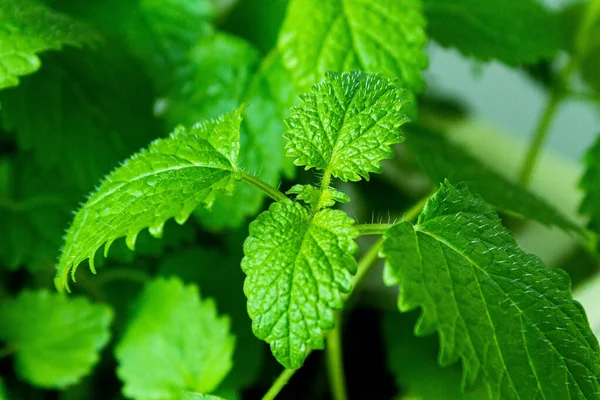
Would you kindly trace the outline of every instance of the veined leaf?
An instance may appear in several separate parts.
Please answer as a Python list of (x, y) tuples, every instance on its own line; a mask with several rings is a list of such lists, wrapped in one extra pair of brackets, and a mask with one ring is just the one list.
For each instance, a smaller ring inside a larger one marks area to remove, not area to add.
[(587, 152), (585, 159), (587, 166), (585, 173), (581, 180), (580, 185), (585, 192), (585, 196), (580, 207), (580, 213), (590, 216), (590, 228), (600, 234), (600, 134), (598, 135), (595, 142), (591, 148)]
[(175, 218), (181, 225), (201, 203), (209, 208), (218, 193), (230, 193), (240, 173), (236, 164), (239, 149), (239, 131), (242, 109), (238, 109), (218, 119), (195, 125), (189, 129), (178, 127), (168, 138), (156, 140), (146, 149), (134, 155), (107, 177), (97, 191), (92, 194), (77, 214), (67, 233), (65, 244), (59, 263), (56, 281), (58, 289), (68, 288), (67, 282), (69, 270), (73, 276), (77, 267), (85, 258), (90, 260), (90, 268), (94, 271), (93, 258), (98, 248), (106, 243), (105, 254), (114, 239), (125, 236), (128, 247), (133, 250), (138, 232), (146, 227), (153, 236), (160, 236), (165, 222), (168, 218)]
[(80, 47), (98, 42), (101, 37), (93, 30), (84, 24), (55, 11), (37, 1), (31, 0), (0, 0), (0, 89), (11, 86), (16, 86), (19, 82), (19, 77), (36, 71), (42, 63), (36, 54), (48, 50), (57, 50), (66, 45)]
[(241, 265), (247, 276), (243, 289), (248, 299), (248, 312), (253, 321), (252, 325), (255, 336), (269, 343), (273, 354), (278, 361), (287, 368), (298, 368), (302, 366), (309, 348), (322, 349), (324, 345), (323, 331), (333, 328), (335, 323), (334, 311), (343, 308), (342, 294), (351, 292), (352, 276), (356, 271), (356, 263), (353, 256), (358, 247), (353, 240), (358, 234), (351, 219), (341, 211), (328, 209), (319, 211), (311, 217), (304, 206), (291, 202), (273, 203), (268, 210), (259, 215), (250, 225), (250, 233), (244, 244), (244, 258)]
[(431, 179), (436, 184), (447, 179), (453, 182), (465, 182), (470, 190), (479, 194), (491, 205), (501, 210), (518, 216), (522, 218), (532, 219), (548, 226), (556, 226), (567, 231), (582, 232), (580, 228), (547, 202), (518, 185), (509, 181), (439, 134), (424, 128), (412, 128), (406, 144), (409, 150), (416, 158), (422, 169)]
[(321, 201), (321, 207), (324, 208), (332, 207), (337, 202), (345, 203), (351, 201), (348, 195), (333, 188), (327, 188), (323, 194), (320, 189), (312, 185), (303, 185), (297, 184), (287, 191), (286, 194), (296, 194), (296, 198), (303, 201), (308, 205), (314, 208)]
[(115, 355), (119, 363), (117, 373), (124, 382), (123, 395), (140, 400), (161, 399), (184, 400), (183, 391), (210, 393), (216, 388), (231, 369), (234, 346), (234, 338), (229, 331), (229, 319), (218, 316), (215, 303), (210, 299), (201, 299), (196, 285), (184, 285), (180, 280), (172, 279), (158, 279), (148, 283), (139, 297), (131, 318), (122, 338), (115, 349)]
[(47, 388), (63, 388), (79, 381), (81, 377), (89, 373), (98, 360), (100, 350), (106, 345), (110, 336), (109, 327), (112, 317), (112, 311), (105, 306), (92, 304), (85, 298), (67, 297), (45, 291), (30, 292), (25, 290), (17, 298), (0, 303), (0, 339), (6, 342), (7, 347), (15, 351), (15, 369), (23, 379), (36, 386)]
[(382, 253), (387, 259), (384, 278), (387, 285), (401, 285), (398, 305), (402, 312), (421, 307), (423, 311), (415, 329), (416, 335), (425, 335), (437, 330), (440, 336), (440, 365), (447, 365), (461, 359), (464, 369), (463, 386), (470, 389), (482, 376), (493, 399), (572, 399), (595, 398), (600, 390), (600, 353), (597, 340), (592, 333), (584, 311), (580, 304), (572, 300), (569, 280), (564, 271), (549, 269), (537, 257), (523, 252), (495, 214), (480, 197), (473, 195), (462, 185), (455, 187), (447, 183), (428, 201), (415, 226), (405, 222), (395, 225), (385, 233)]
[(424, 48), (427, 43), (425, 31), (425, 20), (422, 13), (420, 0), (380, 0), (375, 2), (368, 0), (331, 0), (324, 2), (317, 0), (292, 0), (289, 5), (287, 15), (280, 33), (278, 46), (282, 52), (284, 63), (292, 73), (300, 91), (306, 91), (314, 84), (322, 80), (327, 71), (344, 72), (356, 69), (371, 73), (380, 73), (389, 78), (397, 78), (400, 86), (415, 92), (423, 91), (424, 83), (421, 73), (428, 63)]
[(301, 97), (301, 105), (292, 109), (292, 114), (287, 121), (288, 129), (284, 136), (288, 140), (287, 155), (293, 158), (296, 165), (327, 171), (344, 181), (359, 181), (362, 177), (368, 180), (370, 172), (381, 172), (381, 160), (392, 157), (393, 153), (391, 146), (405, 140), (399, 128), (408, 120), (401, 109), (406, 102), (401, 90), (394, 86), (391, 80), (355, 71), (351, 73), (328, 73), (324, 82), (315, 85), (311, 91)]
[(561, 29), (559, 17), (546, 9), (537, 0), (498, 0), (482, 2), (478, 0), (424, 0), (423, 8), (428, 21), (428, 31), (431, 37), (443, 46), (456, 48), (464, 54), (485, 61), (496, 59), (510, 65), (516, 65), (522, 63), (534, 63), (542, 59), (554, 57), (560, 48), (561, 42)]

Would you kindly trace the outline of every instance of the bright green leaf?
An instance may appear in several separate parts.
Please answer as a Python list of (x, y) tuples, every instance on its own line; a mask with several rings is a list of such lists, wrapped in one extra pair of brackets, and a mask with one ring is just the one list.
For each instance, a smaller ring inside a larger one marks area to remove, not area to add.
[(358, 234), (351, 219), (341, 211), (328, 209), (319, 211), (311, 217), (306, 209), (297, 202), (272, 203), (269, 209), (261, 214), (250, 224), (249, 235), (244, 244), (244, 258), (241, 266), (247, 277), (243, 289), (248, 299), (248, 312), (253, 321), (252, 326), (255, 335), (269, 343), (276, 359), (287, 368), (298, 368), (302, 366), (309, 348), (322, 349), (324, 345), (323, 331), (333, 328), (335, 323), (334, 311), (343, 308), (343, 294), (351, 292), (352, 276), (356, 271), (356, 263), (353, 256), (358, 247), (353, 240)]
[(328, 73), (325, 81), (313, 87), (312, 91), (301, 97), (301, 105), (292, 109), (292, 114), (287, 121), (288, 129), (284, 136), (288, 140), (287, 155), (293, 158), (296, 165), (324, 170), (344, 181), (358, 181), (363, 177), (368, 180), (370, 172), (381, 172), (381, 160), (393, 157), (392, 145), (402, 142), (404, 138), (399, 128), (408, 120), (401, 109), (406, 102), (401, 90), (394, 86), (391, 80), (381, 78), (377, 76), (355, 71), (351, 73)]
[(216, 388), (231, 369), (234, 346), (234, 338), (229, 332), (229, 319), (218, 316), (213, 299), (201, 299), (196, 285), (185, 285), (176, 278), (166, 280), (158, 279), (148, 283), (139, 297), (128, 325), (122, 338), (115, 349), (115, 355), (119, 364), (117, 374), (124, 382), (123, 392), (125, 396), (140, 400), (149, 399), (182, 399), (184, 390), (202, 393), (210, 393)]
[(455, 187), (447, 183), (428, 201), (415, 226), (405, 222), (395, 225), (385, 233), (382, 253), (387, 259), (384, 277), (387, 285), (401, 285), (398, 305), (402, 312), (422, 307), (422, 313), (415, 330), (417, 335), (425, 335), (437, 330), (440, 336), (440, 365), (447, 365), (461, 359), (464, 369), (463, 386), (471, 389), (482, 376), (493, 399), (570, 399), (595, 398), (600, 390), (600, 351), (581, 305), (572, 300), (568, 276), (563, 271), (547, 268), (538, 257), (522, 252), (510, 232), (503, 227), (498, 217), (480, 197), (471, 194), (464, 185)]
[(585, 196), (581, 204), (580, 212), (590, 217), (590, 227), (595, 231), (600, 233), (600, 135), (599, 133), (595, 143), (588, 151), (585, 158), (587, 168), (581, 180), (580, 185), (585, 192)]
[(303, 185), (297, 184), (287, 191), (286, 194), (296, 194), (296, 199), (304, 201), (308, 205), (316, 208), (320, 200), (321, 202), (321, 207), (324, 208), (332, 207), (337, 202), (345, 203), (350, 201), (348, 195), (333, 188), (327, 188), (323, 194), (320, 189), (312, 185)]
[(428, 31), (431, 37), (443, 46), (456, 48), (464, 54), (485, 61), (496, 59), (510, 65), (516, 65), (522, 63), (534, 63), (546, 58), (553, 58), (561, 47), (560, 20), (557, 15), (546, 9), (537, 0), (496, 0), (483, 2), (478, 0), (424, 0), (423, 8), (428, 21)]
[(96, 251), (106, 242), (105, 254), (114, 239), (125, 236), (128, 247), (133, 250), (138, 232), (146, 227), (153, 236), (160, 236), (165, 222), (168, 218), (175, 218), (181, 225), (199, 204), (209, 207), (219, 193), (230, 193), (239, 175), (236, 163), (239, 150), (239, 130), (242, 108), (238, 109), (218, 119), (195, 125), (189, 129), (178, 127), (168, 138), (156, 140), (149, 147), (134, 155), (107, 177), (97, 191), (92, 194), (77, 214), (67, 233), (65, 245), (59, 262), (56, 283), (59, 288), (67, 287), (68, 274), (71, 270), (73, 276), (78, 265), (86, 259), (90, 259), (90, 266), (93, 270), (93, 258)]
[(408, 149), (415, 157), (422, 169), (432, 180), (436, 184), (447, 179), (453, 182), (465, 182), (470, 190), (479, 194), (491, 205), (501, 210), (518, 216), (522, 218), (533, 219), (549, 226), (557, 226), (564, 230), (578, 232), (580, 228), (547, 202), (518, 185), (509, 181), (493, 170), (477, 160), (471, 155), (446, 139), (441, 135), (423, 128), (414, 128), (406, 142)]
[(98, 34), (86, 25), (57, 12), (35, 0), (0, 0), (0, 89), (18, 85), (20, 76), (32, 73), (39, 69), (41, 62), (36, 54), (48, 50), (59, 50), (65, 45), (80, 47), (98, 42), (100, 38)]
[(159, 265), (158, 274), (165, 277), (176, 276), (186, 283), (193, 283), (198, 285), (204, 296), (212, 298), (216, 301), (219, 312), (228, 315), (231, 320), (231, 329), (236, 338), (236, 345), (233, 357), (233, 368), (220, 387), (243, 389), (254, 383), (257, 379), (264, 361), (264, 343), (258, 340), (253, 334), (251, 328), (251, 322), (246, 309), (246, 299), (243, 292), (244, 273), (240, 270), (239, 258), (231, 255), (227, 256), (218, 251), (193, 248), (185, 251), (179, 251), (168, 257)]
[(61, 388), (78, 382), (81, 377), (89, 373), (92, 367), (98, 362), (100, 350), (107, 344), (110, 336), (109, 327), (112, 317), (112, 311), (105, 306), (92, 304), (85, 298), (68, 297), (43, 291), (30, 292), (25, 290), (17, 298), (0, 302), (0, 338), (15, 354), (15, 368), (20, 377), (34, 385), (45, 388)]
[(279, 45), (286, 67), (291, 71), (300, 90), (305, 91), (324, 77), (327, 71), (345, 72), (357, 69), (372, 73), (380, 73), (389, 78), (397, 78), (400, 86), (415, 92), (423, 92), (424, 84), (421, 72), (428, 64), (425, 48), (427, 41), (425, 30), (425, 20), (422, 13), (420, 0), (380, 0), (375, 2), (368, 0), (330, 0), (325, 2), (317, 0), (291, 0), (279, 39)]

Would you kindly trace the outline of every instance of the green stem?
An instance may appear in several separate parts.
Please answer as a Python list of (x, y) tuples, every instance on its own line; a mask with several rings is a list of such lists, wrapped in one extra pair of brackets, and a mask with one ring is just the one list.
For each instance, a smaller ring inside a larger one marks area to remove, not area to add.
[(274, 200), (280, 202), (289, 200), (287, 196), (278, 190), (267, 183), (263, 181), (259, 178), (255, 176), (249, 174), (245, 172), (242, 172), (242, 179), (246, 182), (262, 191)]
[(357, 272), (353, 280), (353, 287), (356, 288), (374, 264), (378, 257), (380, 249), (383, 244), (383, 237), (380, 237), (369, 249), (364, 255), (359, 262), (357, 266)]
[(388, 229), (394, 225), (392, 224), (358, 224), (354, 226), (359, 232), (360, 236), (367, 235), (380, 235), (384, 233)]
[(424, 208), (431, 195), (426, 196), (416, 203), (404, 213), (403, 217), (403, 221), (411, 221), (418, 217), (418, 216)]
[(262, 400), (273, 400), (279, 393), (288, 382), (289, 380), (294, 374), (298, 370), (292, 369), (285, 369), (279, 376), (267, 392), (263, 397)]
[(341, 338), (342, 312), (336, 314), (336, 323), (335, 328), (330, 331), (327, 336), (326, 346), (327, 366), (331, 391), (334, 400), (346, 400), (348, 399), (346, 387), (343, 360)]
[(328, 168), (324, 172), (320, 187), (320, 196), (315, 209), (315, 212), (320, 210), (322, 208), (324, 199), (325, 199), (325, 194), (327, 190), (329, 187), (331, 179), (331, 172)]

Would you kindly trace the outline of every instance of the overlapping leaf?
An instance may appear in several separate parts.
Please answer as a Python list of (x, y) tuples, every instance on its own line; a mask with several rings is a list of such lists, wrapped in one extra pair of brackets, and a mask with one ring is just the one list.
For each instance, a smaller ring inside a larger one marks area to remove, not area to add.
[(440, 364), (446, 365), (461, 359), (464, 368), (463, 385), (470, 389), (482, 376), (493, 399), (534, 398), (578, 399), (595, 398), (600, 390), (600, 360), (598, 342), (592, 333), (581, 305), (572, 300), (569, 280), (564, 271), (549, 269), (535, 256), (523, 252), (492, 210), (477, 196), (472, 194), (463, 186), (454, 187), (446, 182), (428, 202), (415, 225), (405, 222), (396, 225), (385, 233), (382, 252), (386, 259), (385, 280), (388, 285), (401, 284), (399, 307), (402, 312), (421, 307), (423, 311), (416, 328), (416, 334), (423, 335), (438, 330), (440, 337)]
[(447, 179), (453, 182), (465, 182), (470, 190), (479, 194), (490, 204), (503, 211), (515, 214), (520, 217), (535, 220), (549, 226), (556, 226), (567, 231), (580, 232), (580, 228), (552, 206), (542, 199), (523, 188), (509, 181), (439, 134), (423, 128), (413, 128), (406, 144), (423, 170), (432, 180), (436, 184)]
[(19, 77), (36, 71), (42, 63), (36, 54), (48, 50), (57, 50), (66, 45), (80, 47), (98, 42), (101, 37), (89, 27), (64, 15), (54, 11), (45, 5), (35, 0), (0, 0), (0, 89), (12, 86), (16, 86), (19, 82)]
[(596, 232), (600, 234), (600, 133), (595, 142), (586, 154), (586, 160), (587, 167), (584, 175), (581, 180), (580, 185), (585, 192), (585, 196), (581, 204), (580, 212), (590, 217), (590, 227)]
[(65, 245), (58, 265), (57, 284), (59, 288), (67, 287), (68, 273), (72, 270), (73, 276), (78, 264), (88, 258), (93, 271), (93, 257), (98, 248), (106, 243), (106, 250), (115, 239), (125, 236), (129, 248), (133, 249), (138, 232), (147, 227), (153, 236), (160, 236), (166, 219), (175, 218), (178, 223), (183, 223), (197, 206), (203, 204), (209, 208), (218, 193), (230, 193), (239, 173), (236, 163), (239, 150), (239, 129), (242, 109), (238, 109), (218, 119), (195, 125), (189, 129), (178, 127), (168, 138), (156, 140), (146, 149), (134, 155), (108, 176), (77, 213), (67, 233)]
[(380, 73), (389, 78), (397, 78), (400, 86), (415, 92), (424, 90), (424, 82), (420, 72), (427, 66), (427, 58), (424, 49), (427, 42), (425, 31), (425, 22), (419, 0), (380, 0), (376, 2), (365, 0), (332, 0), (325, 2), (317, 0), (292, 0), (280, 34), (278, 46), (282, 52), (285, 65), (291, 71), (300, 90), (305, 91), (324, 77), (327, 71), (344, 72), (356, 69), (372, 73)]
[(275, 203), (250, 224), (250, 233), (244, 244), (244, 258), (241, 266), (247, 277), (243, 289), (248, 299), (248, 312), (253, 321), (252, 325), (255, 336), (269, 343), (276, 359), (287, 368), (301, 368), (309, 348), (322, 349), (324, 345), (323, 331), (333, 328), (335, 323), (334, 311), (343, 308), (342, 295), (351, 291), (352, 276), (356, 271), (356, 264), (353, 255), (358, 248), (353, 240), (359, 234), (353, 226), (353, 220), (340, 211), (328, 209), (319, 211), (311, 217), (304, 206), (291, 202)]
[(183, 391), (210, 393), (217, 387), (231, 369), (234, 346), (234, 338), (229, 332), (229, 319), (218, 316), (215, 303), (210, 299), (201, 299), (196, 285), (184, 285), (180, 280), (173, 279), (158, 279), (148, 283), (139, 297), (128, 325), (122, 338), (115, 349), (115, 354), (119, 364), (117, 373), (124, 382), (123, 393), (128, 397), (140, 400), (151, 399), (183, 399)]
[(112, 311), (104, 306), (92, 304), (85, 298), (69, 298), (56, 294), (51, 294), (46, 291), (29, 292), (25, 290), (17, 298), (0, 303), (0, 337), (15, 354), (15, 368), (20, 377), (34, 385), (46, 388), (61, 388), (76, 383), (80, 378), (88, 373), (99, 358), (99, 351), (106, 345), (110, 336), (109, 327), (112, 317)]
[(381, 172), (381, 160), (392, 157), (393, 153), (391, 146), (405, 140), (399, 128), (408, 120), (401, 109), (406, 102), (401, 90), (394, 86), (391, 80), (356, 71), (351, 73), (328, 73), (325, 81), (313, 87), (312, 91), (301, 97), (301, 105), (292, 109), (292, 114), (287, 121), (288, 129), (284, 135), (287, 140), (287, 155), (293, 158), (296, 165), (323, 170), (344, 181), (358, 181), (362, 177), (368, 180), (370, 172)]
[(537, 0), (497, 0), (482, 2), (478, 0), (424, 0), (423, 8), (428, 21), (428, 31), (432, 39), (444, 46), (457, 48), (464, 54), (486, 61), (496, 59), (511, 65), (517, 65), (521, 63), (534, 63), (546, 58), (550, 58), (557, 54), (561, 44), (561, 29), (559, 17), (546, 9)]
[(308, 205), (314, 208), (319, 206), (323, 208), (332, 207), (336, 202), (345, 203), (350, 201), (350, 198), (344, 193), (332, 188), (326, 188), (324, 192), (315, 186), (311, 185), (305, 185), (297, 184), (285, 193), (288, 194), (296, 194), (296, 198), (303, 201)]

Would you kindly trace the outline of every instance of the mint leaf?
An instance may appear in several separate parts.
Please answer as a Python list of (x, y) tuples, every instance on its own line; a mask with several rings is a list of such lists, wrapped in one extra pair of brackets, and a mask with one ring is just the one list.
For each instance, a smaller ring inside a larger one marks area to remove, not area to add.
[(323, 194), (320, 189), (312, 185), (303, 185), (297, 184), (287, 191), (286, 194), (297, 194), (296, 199), (304, 201), (308, 205), (314, 208), (318, 205), (319, 201), (321, 201), (321, 206), (325, 208), (331, 207), (337, 202), (345, 203), (350, 201), (348, 195), (333, 188), (327, 188)]
[(436, 360), (439, 347), (437, 335), (424, 338), (414, 337), (413, 328), (416, 318), (413, 318), (413, 314), (401, 314), (389, 311), (383, 314), (382, 328), (387, 352), (387, 361), (390, 371), (394, 376), (402, 394), (401, 398), (413, 399), (456, 400), (488, 400), (487, 392), (482, 387), (473, 392), (461, 393), (461, 367), (457, 365), (441, 368)]
[(580, 182), (580, 187), (585, 191), (585, 195), (580, 207), (580, 212), (590, 217), (590, 221), (589, 225), (595, 232), (600, 233), (600, 134), (598, 134), (595, 142), (588, 151), (585, 156), (586, 170)]
[(559, 17), (543, 7), (535, 0), (498, 0), (483, 2), (476, 0), (424, 0), (423, 6), (428, 22), (428, 30), (430, 37), (443, 46), (456, 48), (464, 54), (485, 61), (496, 59), (510, 65), (516, 65), (522, 63), (534, 63), (546, 58), (551, 58), (559, 51), (561, 43), (561, 29)]
[(15, 354), (15, 368), (19, 376), (33, 385), (45, 388), (63, 388), (79, 381), (81, 377), (88, 374), (93, 366), (98, 362), (100, 350), (107, 344), (110, 336), (109, 327), (112, 317), (112, 311), (105, 306), (92, 304), (86, 298), (66, 297), (45, 291), (24, 291), (17, 298), (0, 302), (0, 337)]
[(518, 185), (506, 179), (498, 173), (480, 162), (471, 155), (436, 132), (421, 128), (413, 128), (406, 144), (409, 150), (415, 157), (421, 168), (431, 179), (436, 184), (447, 179), (453, 182), (465, 182), (470, 190), (479, 194), (491, 205), (501, 210), (520, 217), (535, 220), (548, 226), (557, 226), (565, 231), (581, 232), (580, 228), (543, 199), (535, 195)]
[(498, 217), (480, 197), (471, 194), (463, 184), (455, 187), (446, 182), (428, 202), (415, 225), (405, 222), (395, 225), (385, 233), (382, 253), (387, 260), (384, 277), (387, 285), (401, 284), (398, 306), (402, 312), (422, 307), (423, 311), (415, 329), (416, 335), (425, 335), (437, 330), (440, 336), (440, 365), (448, 365), (461, 358), (464, 369), (463, 387), (472, 388), (480, 377), (484, 378), (489, 392), (500, 398), (594, 398), (600, 389), (600, 363), (598, 342), (592, 333), (581, 305), (572, 300), (569, 280), (565, 272), (548, 268), (535, 256), (522, 252), (510, 232), (503, 228)]
[(424, 83), (421, 73), (428, 63), (424, 48), (428, 40), (424, 31), (425, 23), (421, 8), (421, 2), (417, 0), (382, 0), (375, 2), (364, 0), (334, 0), (323, 2), (316, 0), (292, 0), (289, 5), (287, 15), (280, 33), (278, 45), (281, 51), (285, 65), (291, 71), (300, 91), (307, 91), (311, 85), (320, 81), (327, 71), (342, 72), (358, 69), (372, 73), (380, 73), (389, 78), (397, 78), (400, 86), (415, 92), (423, 91)]
[(185, 285), (176, 278), (166, 280), (158, 279), (148, 283), (139, 297), (128, 325), (115, 350), (115, 355), (119, 363), (117, 373), (124, 382), (123, 392), (125, 396), (137, 399), (183, 399), (182, 391), (187, 390), (203, 393), (209, 393), (215, 389), (231, 369), (231, 358), (234, 347), (234, 337), (229, 334), (229, 319), (217, 315), (215, 303), (210, 299), (201, 299), (196, 285)]
[(17, 143), (21, 150), (32, 150), (34, 159), (42, 169), (53, 169), (58, 175), (54, 179), (62, 182), (80, 196), (92, 190), (97, 181), (112, 169), (114, 165), (158, 136), (157, 122), (151, 113), (154, 94), (151, 89), (151, 82), (140, 73), (140, 65), (131, 57), (115, 46), (101, 46), (95, 52), (70, 49), (57, 54), (44, 55), (44, 65), (37, 74), (23, 78), (19, 87), (0, 92), (0, 118), (5, 130), (16, 133)]
[(0, 89), (18, 85), (20, 76), (30, 74), (38, 70), (41, 64), (38, 53), (49, 50), (59, 50), (65, 45), (80, 47), (98, 42), (100, 38), (96, 32), (86, 25), (53, 10), (37, 1), (29, 0), (0, 0)]
[(392, 145), (402, 142), (404, 138), (399, 127), (409, 120), (401, 110), (406, 101), (403, 97), (402, 91), (393, 85), (392, 81), (376, 76), (355, 71), (351, 73), (328, 73), (324, 82), (315, 85), (311, 91), (301, 97), (301, 105), (292, 109), (292, 114), (287, 121), (288, 129), (284, 136), (288, 140), (287, 155), (293, 158), (296, 165), (323, 170), (344, 181), (359, 181), (362, 177), (368, 180), (370, 172), (381, 172), (380, 161), (393, 156)]
[(68, 288), (67, 282), (69, 270), (73, 276), (77, 267), (85, 258), (90, 260), (90, 268), (94, 271), (93, 258), (98, 248), (106, 243), (105, 254), (114, 239), (125, 236), (128, 247), (133, 250), (138, 232), (146, 227), (153, 236), (160, 236), (166, 219), (173, 218), (180, 224), (184, 223), (195, 208), (201, 204), (209, 208), (218, 193), (230, 193), (240, 173), (236, 164), (239, 147), (239, 130), (242, 109), (238, 109), (218, 119), (195, 125), (189, 129), (178, 126), (168, 138), (156, 140), (149, 147), (134, 155), (108, 176), (98, 190), (92, 194), (77, 214), (67, 233), (65, 244), (59, 263), (56, 281), (58, 288)]
[(356, 271), (356, 263), (353, 256), (358, 247), (353, 240), (358, 234), (351, 219), (341, 211), (328, 209), (319, 211), (311, 217), (306, 209), (298, 203), (272, 203), (268, 211), (263, 212), (250, 224), (249, 235), (244, 244), (244, 258), (241, 265), (247, 276), (243, 289), (248, 299), (248, 312), (252, 320), (252, 327), (255, 335), (269, 343), (273, 354), (278, 361), (287, 368), (298, 368), (302, 366), (309, 348), (322, 349), (324, 345), (323, 331), (333, 328), (335, 323), (334, 311), (343, 308), (342, 295), (351, 291), (352, 276)]
[(252, 332), (251, 323), (246, 307), (246, 298), (243, 293), (244, 275), (240, 268), (240, 261), (239, 257), (224, 254), (214, 250), (198, 248), (192, 248), (187, 250), (179, 251), (168, 257), (159, 265), (158, 274), (162, 276), (177, 276), (184, 282), (198, 285), (204, 296), (212, 298), (216, 301), (219, 313), (228, 315), (231, 321), (231, 330), (236, 338), (236, 344), (233, 356), (233, 367), (221, 387), (240, 389), (247, 388), (257, 380), (264, 362), (264, 344), (256, 338)]

